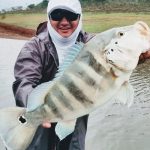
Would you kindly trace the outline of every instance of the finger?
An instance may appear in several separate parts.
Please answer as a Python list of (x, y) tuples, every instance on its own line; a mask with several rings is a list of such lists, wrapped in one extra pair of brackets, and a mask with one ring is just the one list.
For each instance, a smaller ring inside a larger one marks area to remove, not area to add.
[(50, 128), (51, 127), (51, 123), (47, 122), (45, 122), (41, 125), (45, 128)]

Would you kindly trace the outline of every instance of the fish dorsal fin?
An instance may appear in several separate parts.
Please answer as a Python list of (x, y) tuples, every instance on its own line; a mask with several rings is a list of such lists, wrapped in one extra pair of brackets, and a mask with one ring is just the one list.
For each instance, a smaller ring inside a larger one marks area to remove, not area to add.
[(75, 44), (69, 48), (69, 52), (68, 52), (67, 56), (62, 64), (59, 66), (58, 73), (56, 73), (55, 78), (56, 79), (61, 76), (66, 69), (71, 65), (69, 64), (72, 64), (75, 59), (83, 47), (84, 45), (84, 43), (80, 42), (79, 42)]

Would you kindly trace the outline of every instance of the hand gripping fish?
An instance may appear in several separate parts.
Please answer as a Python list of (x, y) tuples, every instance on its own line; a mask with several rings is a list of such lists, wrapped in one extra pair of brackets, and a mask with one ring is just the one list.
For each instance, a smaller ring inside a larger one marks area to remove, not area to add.
[(59, 72), (54, 80), (50, 82), (44, 83), (36, 87), (28, 98), (28, 104), (27, 108), (21, 108), (17, 107), (11, 108), (5, 108), (0, 110), (0, 134), (7, 148), (13, 150), (24, 150), (28, 147), (32, 140), (38, 126), (44, 121), (57, 122), (67, 127), (67, 122), (69, 127), (68, 121), (74, 120), (79, 117), (89, 113), (108, 101), (114, 97), (126, 104), (131, 105), (133, 100), (133, 91), (132, 87), (129, 83), (130, 76), (133, 70), (137, 65), (140, 54), (150, 49), (150, 29), (146, 23), (139, 21), (133, 25), (115, 28), (106, 31), (96, 35), (89, 42), (82, 46), (80, 44), (72, 48), (68, 57), (62, 66), (60, 66)]

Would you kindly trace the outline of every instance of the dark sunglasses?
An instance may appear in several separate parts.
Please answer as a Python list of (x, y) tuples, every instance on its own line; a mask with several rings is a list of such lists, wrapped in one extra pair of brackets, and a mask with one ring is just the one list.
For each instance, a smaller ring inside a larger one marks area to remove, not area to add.
[(51, 20), (56, 21), (61, 21), (64, 17), (69, 21), (76, 21), (80, 16), (80, 14), (78, 14), (71, 12), (67, 10), (61, 9), (55, 9), (55, 10), (51, 12), (49, 16)]

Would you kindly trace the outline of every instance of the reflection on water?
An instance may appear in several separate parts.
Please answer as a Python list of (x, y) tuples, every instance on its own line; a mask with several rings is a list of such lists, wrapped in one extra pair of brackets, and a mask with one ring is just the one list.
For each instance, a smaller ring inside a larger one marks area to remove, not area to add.
[(135, 96), (134, 103), (129, 109), (125, 106), (112, 102), (110, 102), (97, 110), (90, 115), (89, 120), (87, 136), (86, 141), (86, 150), (93, 150), (91, 149), (98, 150), (148, 150), (150, 149), (150, 145), (149, 141), (150, 137), (150, 60), (148, 60), (144, 63), (139, 65), (133, 73), (131, 78), (130, 81), (134, 87), (135, 92)]
[(133, 84), (135, 91), (135, 95), (136, 99), (135, 103), (137, 101), (141, 103), (146, 103), (144, 102), (150, 101), (150, 62), (148, 59), (145, 63), (138, 65), (137, 69), (134, 72), (131, 79), (131, 83)]

